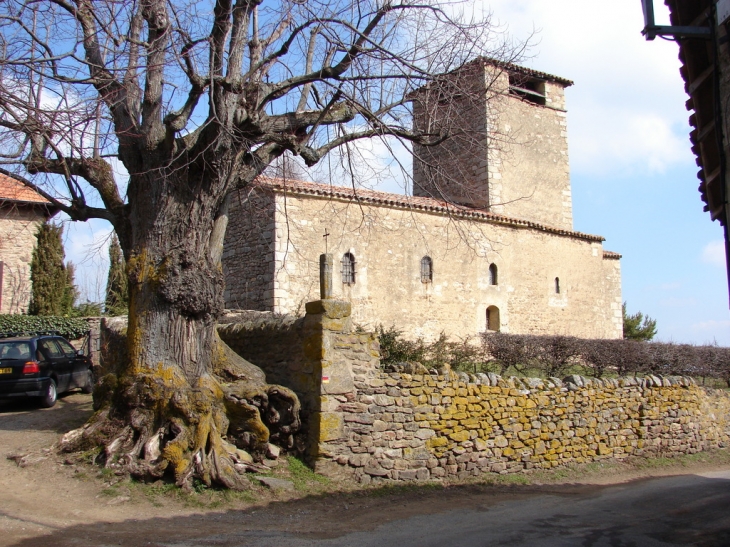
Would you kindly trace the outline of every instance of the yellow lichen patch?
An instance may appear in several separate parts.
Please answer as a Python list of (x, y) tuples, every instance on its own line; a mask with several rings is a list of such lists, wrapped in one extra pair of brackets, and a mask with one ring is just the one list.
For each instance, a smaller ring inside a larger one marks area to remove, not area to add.
[(178, 437), (169, 443), (163, 448), (162, 453), (163, 458), (168, 461), (174, 472), (178, 482), (187, 471), (190, 465), (189, 452), (189, 440), (186, 429), (182, 428), (182, 431)]
[(215, 400), (222, 400), (224, 396), (224, 392), (219, 382), (213, 377), (209, 375), (205, 375), (199, 378), (196, 386), (198, 390), (208, 393), (211, 398)]
[(142, 285), (146, 283), (158, 283), (161, 277), (163, 277), (165, 267), (165, 263), (158, 267), (152, 260), (147, 249), (143, 247), (140, 251), (130, 257), (126, 264), (127, 275), (131, 282), (137, 285)]

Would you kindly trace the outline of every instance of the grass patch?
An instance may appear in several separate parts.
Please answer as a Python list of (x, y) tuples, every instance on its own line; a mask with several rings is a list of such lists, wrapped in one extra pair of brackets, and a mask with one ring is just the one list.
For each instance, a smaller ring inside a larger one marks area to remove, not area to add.
[[(292, 456), (282, 457), (267, 475), (292, 481), (296, 492), (269, 490), (250, 475), (245, 475), (251, 486), (242, 492), (207, 486), (197, 481), (192, 491), (186, 493), (173, 483), (160, 480), (153, 483), (118, 478), (101, 491), (101, 495), (110, 498), (128, 494), (139, 500), (144, 498), (153, 505), (158, 507), (169, 504), (204, 510), (239, 508), (262, 504), (276, 500), (283, 501), (310, 497), (341, 496), (343, 500), (361, 498), (414, 498), (420, 495), (432, 495), (438, 499), (439, 493), (462, 487), (499, 491), (503, 489), (531, 491), (543, 485), (576, 484), (605, 484), (646, 477), (697, 472), (704, 469), (730, 467), (730, 450), (723, 449), (673, 457), (662, 455), (650, 458), (632, 457), (621, 461), (610, 459), (549, 469), (537, 469), (503, 474), (487, 473), (462, 479), (453, 478), (423, 482), (375, 482), (369, 486), (362, 486), (351, 480), (336, 480), (317, 474), (301, 460)], [(117, 478), (110, 469), (101, 469), (98, 476), (108, 479)]]
[(109, 479), (115, 476), (114, 471), (110, 468), (105, 467), (100, 470), (99, 474), (101, 478)]
[(529, 485), (531, 481), (529, 476), (521, 473), (512, 474), (498, 475), (493, 478), (495, 484), (506, 485)]
[(730, 451), (726, 450), (700, 452), (693, 454), (679, 455), (670, 457), (664, 456), (652, 458), (636, 458), (631, 462), (634, 467), (638, 469), (658, 469), (670, 467), (689, 467), (700, 464), (708, 464), (717, 465), (730, 464)]
[(92, 449), (76, 453), (75, 457), (79, 463), (90, 465), (94, 464), (95, 460), (101, 451), (101, 449), (97, 447)]
[(331, 481), (327, 477), (317, 474), (300, 459), (293, 456), (287, 456), (286, 459), (288, 470), (288, 477), (294, 484), (297, 491), (306, 492), (318, 489), (312, 487), (319, 487), (328, 485)]
[(147, 483), (131, 479), (127, 484), (131, 490), (147, 499), (153, 506), (162, 507), (166, 502), (177, 503), (189, 508), (202, 509), (216, 509), (245, 504), (249, 505), (260, 501), (255, 490), (236, 491), (223, 488), (209, 487), (200, 481), (195, 481), (192, 491), (186, 492), (172, 482), (160, 480), (151, 483)]

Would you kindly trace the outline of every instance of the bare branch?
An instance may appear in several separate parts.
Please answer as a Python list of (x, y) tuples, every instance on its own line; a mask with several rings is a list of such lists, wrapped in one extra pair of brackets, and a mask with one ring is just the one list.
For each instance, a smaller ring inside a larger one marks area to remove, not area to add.
[(145, 86), (142, 107), (142, 129), (146, 139), (147, 148), (152, 150), (165, 135), (161, 124), (162, 120), (163, 77), (165, 65), (165, 49), (169, 39), (169, 31), (170, 23), (165, 0), (143, 0), (142, 15), (147, 23), (148, 31), (147, 65)]

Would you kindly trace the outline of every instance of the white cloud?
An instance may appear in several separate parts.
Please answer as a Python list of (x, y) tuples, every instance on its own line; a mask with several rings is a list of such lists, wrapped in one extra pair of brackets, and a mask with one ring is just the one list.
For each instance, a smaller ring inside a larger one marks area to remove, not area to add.
[(663, 173), (674, 164), (686, 158), (689, 153), (686, 139), (676, 134), (668, 120), (655, 113), (636, 112), (621, 106), (607, 105), (586, 110), (569, 131), (569, 139), (572, 169), (577, 172), (592, 174), (620, 173), (627, 171), (636, 171), (652, 173)]
[(702, 262), (723, 268), (726, 266), (725, 248), (725, 244), (723, 240), (716, 240), (705, 245), (702, 251), (701, 258)]
[(704, 331), (719, 328), (723, 328), (727, 329), (730, 328), (730, 320), (710, 320), (692, 324), (691, 327), (694, 330)]
[(720, 345), (726, 346), (730, 345), (730, 320), (707, 320), (691, 324), (690, 329), (694, 335), (695, 340), (703, 340), (697, 343), (704, 343), (711, 344), (716, 342)]
[[(568, 127), (572, 171), (587, 175), (603, 175), (607, 173), (663, 173), (689, 157), (687, 114), (683, 107), (686, 98), (678, 76), (679, 66), (677, 44), (659, 40), (647, 42), (641, 35), (643, 20), (640, 2), (633, 0), (615, 0), (609, 2), (562, 0), (498, 0), (487, 3), (495, 18), (506, 24), (515, 38), (526, 39), (536, 28), (535, 44), (524, 64), (533, 68), (575, 80), (575, 86), (567, 89)], [(665, 16), (666, 9), (657, 2), (658, 16)]]

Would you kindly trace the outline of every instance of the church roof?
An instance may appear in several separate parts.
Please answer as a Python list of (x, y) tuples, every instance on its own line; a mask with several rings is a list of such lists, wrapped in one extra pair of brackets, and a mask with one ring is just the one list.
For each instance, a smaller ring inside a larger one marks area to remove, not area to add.
[[(557, 228), (526, 220), (509, 217), (482, 210), (459, 205), (432, 198), (411, 196), (364, 189), (301, 181), (290, 179), (259, 177), (256, 183), (259, 187), (271, 189), (282, 193), (318, 196), (372, 204), (404, 209), (418, 210), (448, 215), (456, 218), (481, 220), (504, 225), (535, 229), (546, 232), (591, 241), (602, 242), (606, 239), (601, 236)], [(619, 258), (622, 256), (616, 253), (604, 252), (604, 258)], [(608, 254), (617, 256), (605, 256)]]
[(0, 201), (7, 201), (34, 204), (50, 205), (49, 201), (29, 187), (25, 185), (16, 178), (7, 174), (0, 172)]

